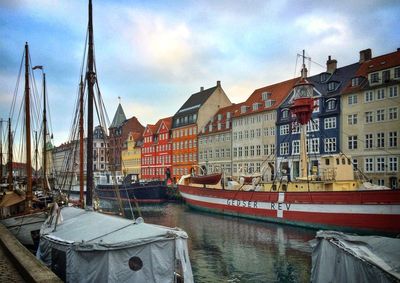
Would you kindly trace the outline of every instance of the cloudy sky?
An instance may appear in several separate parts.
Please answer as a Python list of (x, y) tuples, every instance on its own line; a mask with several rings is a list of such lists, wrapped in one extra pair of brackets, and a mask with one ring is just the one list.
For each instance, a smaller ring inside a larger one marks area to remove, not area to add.
[[(295, 74), (297, 54), (304, 49), (313, 62), (310, 66), (311, 75), (324, 71), (328, 54), (338, 60), (338, 67), (358, 61), (360, 49), (371, 48), (374, 56), (395, 51), (400, 45), (400, 31), (399, 27), (400, 1), (349, 0), (345, 1), (275, 1), (225, 0), (165, 1), (93, 0), (95, 41), (97, 73), (109, 117), (112, 119), (121, 96), (121, 102), (127, 117), (137, 116), (143, 125), (154, 123), (160, 118), (173, 115), (192, 93), (197, 92), (201, 86), (208, 88), (214, 86), (219, 79), (223, 88), (233, 102), (240, 102), (246, 99), (255, 89), (284, 80), (293, 78)], [(0, 0), (0, 118), (8, 118), (25, 42), (29, 42), (32, 64), (44, 65), (47, 79), (54, 143), (58, 145), (67, 139), (78, 86), (84, 48), (87, 19), (87, 4), (82, 0)]]

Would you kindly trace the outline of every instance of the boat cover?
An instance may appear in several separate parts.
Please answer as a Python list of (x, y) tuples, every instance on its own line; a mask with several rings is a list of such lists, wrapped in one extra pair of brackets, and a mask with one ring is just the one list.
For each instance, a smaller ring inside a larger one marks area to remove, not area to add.
[(377, 236), (361, 236), (346, 234), (334, 231), (318, 231), (316, 237), (311, 243), (313, 248), (312, 257), (312, 261), (311, 282), (399, 282), (400, 278), (400, 239)]
[(97, 212), (71, 207), (66, 207), (61, 209), (62, 221), (54, 229), (54, 223), (50, 226), (51, 216), (43, 225), (41, 231), (41, 239), (37, 253), (37, 257), (67, 282), (174, 282), (174, 273), (177, 263), (181, 262), (181, 272), (186, 282), (194, 282), (187, 247), (187, 233), (178, 228), (169, 228), (126, 219), (120, 217), (102, 214)]

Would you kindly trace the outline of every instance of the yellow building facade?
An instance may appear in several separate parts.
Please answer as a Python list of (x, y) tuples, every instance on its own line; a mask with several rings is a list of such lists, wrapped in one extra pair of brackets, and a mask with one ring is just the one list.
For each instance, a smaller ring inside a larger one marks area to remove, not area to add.
[(130, 132), (127, 139), (121, 152), (122, 170), (124, 175), (131, 174), (137, 174), (140, 179), (141, 167), (141, 153), (142, 135), (138, 133), (134, 133)]
[(342, 151), (351, 157), (357, 171), (362, 172), (372, 183), (398, 189), (400, 181), (399, 165), (400, 159), (400, 145), (399, 141), (400, 133), (400, 49), (395, 52), (372, 58), (371, 49), (360, 51), (360, 66), (358, 72), (342, 95), (341, 100), (342, 109), (341, 116), (342, 131), (341, 142)]

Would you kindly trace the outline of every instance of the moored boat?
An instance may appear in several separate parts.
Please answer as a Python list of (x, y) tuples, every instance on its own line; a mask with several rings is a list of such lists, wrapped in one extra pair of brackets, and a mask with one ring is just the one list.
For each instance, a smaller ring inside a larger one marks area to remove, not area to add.
[(205, 185), (214, 185), (218, 183), (221, 179), (222, 173), (211, 173), (213, 174), (200, 175), (196, 175), (190, 176), (190, 181), (193, 183)]
[[(138, 202), (139, 204), (162, 203), (168, 201), (168, 194), (167, 187), (163, 181), (139, 181), (138, 176), (133, 175), (129, 174), (124, 180), (121, 184), (112, 184), (112, 182), (104, 183), (100, 183), (96, 185), (96, 191), (97, 197), (101, 200), (113, 200), (118, 201), (116, 190), (120, 191), (119, 192), (119, 196), (121, 201)], [(134, 176), (136, 178), (130, 178)]]
[(318, 171), (309, 170), (310, 165), (307, 150), (306, 128), (311, 118), (315, 105), (313, 95), (314, 86), (307, 80), (305, 64), (303, 59), (302, 76), (294, 87), (293, 91), (294, 95), (290, 110), (299, 126), (300, 137), (299, 146), (299, 176), (291, 179), (287, 176), (275, 176), (270, 180), (261, 176), (254, 178), (241, 177), (238, 181), (223, 179), (221, 183), (210, 185), (200, 185), (192, 181), (190, 176), (183, 176), (178, 183), (179, 191), (189, 206), (199, 209), (231, 215), (315, 228), (334, 229), (349, 231), (360, 231), (368, 233), (381, 233), (395, 235), (400, 234), (400, 190), (392, 190), (383, 186), (374, 185), (366, 181), (356, 179), (350, 157), (339, 153), (321, 156)]

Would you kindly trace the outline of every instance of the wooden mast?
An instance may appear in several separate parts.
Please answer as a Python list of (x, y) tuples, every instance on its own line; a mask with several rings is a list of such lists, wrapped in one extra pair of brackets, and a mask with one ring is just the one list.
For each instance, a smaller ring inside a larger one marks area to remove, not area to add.
[(8, 190), (11, 191), (13, 190), (13, 176), (12, 174), (13, 168), (12, 161), (13, 163), (13, 158), (12, 143), (13, 143), (11, 127), (11, 118), (9, 118), (8, 123)]
[(32, 205), (32, 177), (31, 154), (31, 138), (30, 133), (31, 129), (30, 124), (30, 99), (29, 76), (29, 52), (28, 43), (26, 43), (25, 48), (25, 126), (26, 142), (25, 140), (26, 146), (26, 169), (27, 177), (26, 198), (26, 202), (25, 204), (27, 209), (31, 209)]
[(93, 179), (93, 111), (94, 89), (95, 80), (96, 80), (94, 69), (94, 50), (93, 35), (92, 12), (92, 2), (93, 1), (89, 0), (89, 9), (88, 14), (89, 18), (88, 25), (88, 33), (89, 37), (88, 42), (88, 57), (86, 78), (88, 87), (88, 107), (87, 130), (87, 179), (86, 183), (87, 189), (86, 202), (86, 206), (91, 207), (92, 205)]
[(46, 151), (47, 145), (47, 129), (46, 100), (46, 75), (43, 71), (43, 190), (47, 192), (47, 176), (47, 149)]
[[(307, 167), (308, 169), (307, 159), (306, 132), (307, 124), (300, 123), (300, 178), (304, 178), (307, 177)], [(302, 60), (303, 60), (302, 68), (301, 73), (301, 80), (305, 80), (307, 77), (307, 70), (305, 66), (305, 51), (303, 50)]]
[(0, 119), (0, 183), (4, 182), (3, 181), (3, 141), (2, 143), (3, 137), (3, 130), (2, 126), (3, 122), (3, 119)]
[(79, 109), (79, 139), (80, 143), (79, 148), (80, 150), (79, 155), (80, 177), (80, 199), (79, 197), (81, 209), (82, 207), (83, 209), (85, 205), (84, 202), (84, 174), (83, 176), (84, 168), (84, 141), (83, 143), (84, 137), (83, 115), (83, 104), (84, 88), (82, 79), (82, 75), (81, 77), (80, 84), (79, 83), (80, 89), (80, 95), (79, 100), (80, 104)]

